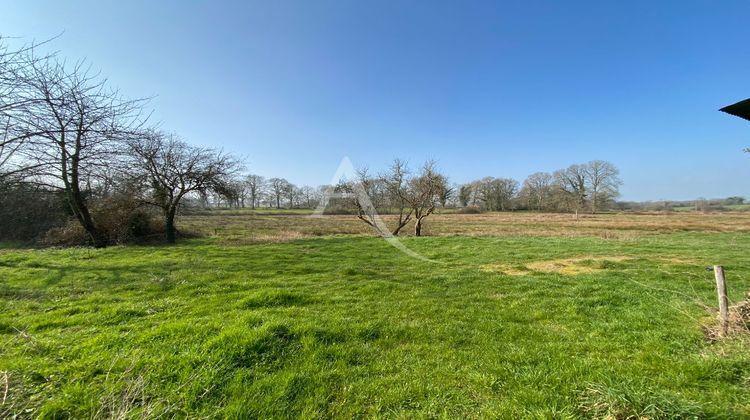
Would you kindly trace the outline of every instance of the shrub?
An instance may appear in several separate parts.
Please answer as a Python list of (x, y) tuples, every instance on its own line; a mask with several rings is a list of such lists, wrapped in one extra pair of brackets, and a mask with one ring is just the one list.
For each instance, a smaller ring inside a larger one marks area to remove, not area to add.
[(91, 214), (99, 228), (106, 232), (110, 243), (117, 244), (143, 240), (164, 232), (164, 227), (157, 212), (154, 207), (147, 205), (140, 199), (137, 190), (127, 183), (121, 183), (114, 191), (101, 198), (91, 199)]
[(55, 227), (50, 229), (40, 238), (39, 243), (45, 246), (73, 246), (82, 245), (87, 242), (87, 234), (78, 221), (70, 218), (66, 224), (60, 227)]
[[(110, 244), (118, 244), (142, 241), (157, 235), (162, 235), (164, 231), (163, 225), (156, 213), (136, 204), (120, 202), (109, 199), (97, 203), (92, 211), (92, 216), (100, 228), (108, 234)], [(88, 243), (88, 237), (85, 231), (75, 219), (68, 219), (67, 223), (62, 226), (50, 229), (44, 234), (39, 242), (43, 245), (50, 246), (71, 246), (84, 245)]]
[(459, 209), (458, 209), (457, 213), (460, 214), (478, 214), (482, 213), (481, 209), (479, 207), (475, 206), (467, 206)]
[(28, 183), (16, 181), (0, 183), (0, 240), (9, 240), (32, 241), (43, 235), (50, 229), (64, 227), (69, 216), (68, 211), (64, 198), (60, 193), (51, 191)]

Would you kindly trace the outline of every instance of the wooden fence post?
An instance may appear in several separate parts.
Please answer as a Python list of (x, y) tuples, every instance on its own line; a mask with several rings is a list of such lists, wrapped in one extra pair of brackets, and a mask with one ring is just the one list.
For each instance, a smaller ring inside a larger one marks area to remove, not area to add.
[(725, 337), (728, 332), (728, 326), (729, 322), (728, 317), (728, 304), (727, 289), (725, 279), (723, 266), (717, 265), (713, 267), (713, 269), (715, 275), (719, 305), (720, 336)]

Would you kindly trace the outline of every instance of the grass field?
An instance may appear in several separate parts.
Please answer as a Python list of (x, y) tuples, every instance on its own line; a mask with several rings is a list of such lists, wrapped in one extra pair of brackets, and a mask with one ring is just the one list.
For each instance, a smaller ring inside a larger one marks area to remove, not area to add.
[(731, 299), (738, 302), (750, 288), (750, 214), (587, 215), (577, 222), (568, 215), (511, 214), (437, 215), (426, 220), (427, 237), (404, 237), (403, 244), (436, 262), (413, 259), (373, 236), (351, 216), (308, 217), (239, 211), (186, 216), (180, 220), (181, 228), (204, 234), (172, 246), (146, 245), (101, 249), (17, 249), (7, 244), (0, 249), (0, 417), (84, 418), (89, 417), (305, 417), (477, 418), (481, 417), (750, 418), (750, 341), (744, 336), (708, 341), (703, 329), (715, 323), (713, 274), (704, 270), (708, 264), (726, 265)]

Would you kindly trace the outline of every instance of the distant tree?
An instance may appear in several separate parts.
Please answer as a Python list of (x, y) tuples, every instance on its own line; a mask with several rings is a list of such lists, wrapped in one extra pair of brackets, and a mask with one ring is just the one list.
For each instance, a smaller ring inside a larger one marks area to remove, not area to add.
[(283, 193), (286, 198), (288, 202), (288, 208), (293, 209), (296, 203), (299, 196), (299, 190), (297, 186), (292, 183), (287, 181), (283, 188)]
[(556, 193), (560, 196), (561, 200), (567, 208), (575, 213), (576, 220), (578, 219), (580, 210), (585, 207), (587, 196), (587, 172), (585, 166), (581, 165), (572, 165), (566, 169), (556, 171), (553, 175), (555, 181)]
[(317, 205), (318, 198), (316, 189), (310, 186), (306, 185), (300, 188), (300, 196), (303, 201), (303, 206), (308, 209), (313, 208)]
[(277, 209), (281, 209), (281, 200), (285, 193), (288, 188), (289, 183), (286, 179), (280, 178), (271, 178), (268, 182), (269, 190), (269, 194)]
[[(463, 198), (460, 199), (462, 206), (477, 206), (482, 200), (482, 184), (483, 180), (476, 180), (466, 184), (462, 185), (459, 189), (459, 194), (463, 195)], [(491, 179), (489, 177), (484, 179)]]
[(265, 182), (264, 178), (260, 175), (250, 174), (245, 177), (244, 182), (247, 189), (247, 193), (250, 200), (251, 208), (254, 209), (259, 205), (260, 197), (263, 195), (265, 187)]
[(471, 199), (472, 191), (472, 187), (468, 184), (464, 184), (459, 187), (458, 191), (458, 196), (459, 204), (463, 207), (467, 207)]
[(504, 211), (510, 209), (512, 201), (515, 196), (518, 189), (518, 182), (512, 179), (506, 178), (496, 178), (488, 177), (479, 181), (479, 191), (480, 199), (487, 210), (494, 211)]
[(130, 143), (131, 150), (136, 159), (134, 163), (141, 169), (143, 178), (149, 181), (151, 194), (147, 202), (160, 208), (164, 218), (167, 242), (174, 243), (176, 238), (175, 216), (183, 198), (192, 193), (205, 193), (209, 191), (220, 191), (226, 188), (227, 183), (241, 168), (241, 163), (232, 156), (216, 150), (192, 146), (173, 135), (167, 135), (153, 131)]
[(701, 212), (707, 212), (710, 208), (710, 204), (708, 200), (704, 198), (699, 198), (694, 202), (695, 210), (696, 212), (700, 211)]
[(244, 207), (244, 203), (246, 199), (246, 185), (241, 180), (235, 179), (230, 179), (223, 182), (217, 182), (213, 187), (217, 199), (217, 203), (225, 202), (227, 207)]
[(318, 206), (322, 203), (331, 208), (335, 210), (340, 208), (336, 206), (336, 199), (332, 200), (329, 194), (331, 191), (331, 185), (321, 185), (314, 187), (315, 191), (314, 195), (316, 198), (316, 206)]
[(744, 204), (746, 198), (737, 196), (731, 196), (733, 197), (728, 197), (725, 201), (726, 206), (727, 205), (740, 205)]
[(231, 188), (235, 193), (236, 202), (235, 200), (235, 206), (245, 208), (248, 197), (248, 187), (244, 180), (238, 178), (231, 181)]
[(595, 160), (583, 165), (583, 169), (586, 175), (590, 197), (590, 204), (592, 213), (602, 209), (604, 203), (611, 201), (619, 195), (619, 186), (623, 184), (619, 177), (619, 170), (610, 162), (599, 160)]
[(528, 208), (535, 209), (540, 211), (548, 208), (551, 198), (553, 181), (553, 177), (551, 174), (544, 172), (538, 172), (529, 176), (524, 182), (520, 194), (526, 202)]
[(448, 184), (446, 177), (446, 182), (444, 186), (445, 188), (441, 189), (438, 198), (438, 202), (441, 208), (445, 208), (454, 200), (455, 194), (455, 190), (456, 192), (455, 186)]

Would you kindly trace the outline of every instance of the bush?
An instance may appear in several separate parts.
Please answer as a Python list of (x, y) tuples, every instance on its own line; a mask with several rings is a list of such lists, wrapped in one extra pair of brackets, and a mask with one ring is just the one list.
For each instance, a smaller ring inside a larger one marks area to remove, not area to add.
[(48, 246), (75, 246), (87, 244), (87, 234), (78, 221), (70, 218), (64, 226), (52, 228), (45, 232), (38, 241), (41, 245)]
[[(86, 232), (72, 216), (64, 192), (46, 187), (42, 187), (19, 179), (0, 179), (0, 241), (7, 240), (33, 242), (51, 246), (86, 245), (89, 241)], [(152, 207), (145, 206), (138, 198), (138, 190), (123, 182), (108, 191), (86, 191), (90, 213), (96, 224), (108, 237), (110, 243), (115, 244), (142, 240), (164, 232), (164, 226), (159, 213)]]
[(137, 210), (130, 214), (130, 216), (127, 222), (127, 239), (141, 239), (156, 235), (162, 235), (164, 232), (164, 227), (161, 221), (155, 214), (142, 210)]
[(459, 208), (457, 211), (458, 214), (478, 214), (482, 213), (481, 209), (479, 207), (475, 206), (467, 206), (465, 207)]
[(69, 215), (69, 210), (62, 194), (42, 188), (32, 184), (19, 181), (7, 181), (0, 184), (0, 240), (33, 241), (42, 236), (51, 229), (64, 227)]
[(108, 236), (110, 243), (116, 244), (142, 240), (154, 235), (163, 233), (164, 229), (156, 213), (150, 208), (144, 206), (137, 201), (126, 197), (111, 197), (96, 202), (92, 211), (92, 216), (100, 229), (104, 230)]
[[(136, 209), (128, 214), (122, 209), (113, 209), (112, 213), (104, 214), (97, 211), (93, 216), (101, 228), (107, 233), (111, 244), (119, 244), (143, 241), (155, 236), (163, 236), (164, 228), (160, 220), (154, 213), (141, 209)], [(69, 219), (65, 225), (52, 228), (45, 232), (38, 241), (42, 246), (75, 246), (86, 245), (89, 241), (88, 235), (77, 220)]]

